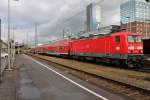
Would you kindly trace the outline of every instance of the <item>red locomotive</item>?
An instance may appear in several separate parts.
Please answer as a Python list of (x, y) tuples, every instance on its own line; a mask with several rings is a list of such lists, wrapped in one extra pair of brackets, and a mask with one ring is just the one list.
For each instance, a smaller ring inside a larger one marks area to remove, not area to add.
[[(142, 65), (142, 61), (144, 57), (143, 53), (143, 49), (142, 36), (136, 33), (121, 32), (117, 32), (115, 33), (106, 35), (102, 35), (94, 36), (88, 38), (65, 40), (54, 43), (53, 45), (43, 46), (36, 48), (32, 48), (34, 49), (30, 50), (39, 53), (43, 53), (52, 54), (54, 55), (68, 57), (80, 59), (94, 59), (94, 60), (103, 62), (119, 64), (126, 64), (130, 67), (140, 66)], [(42, 49), (43, 48), (45, 49)], [(45, 51), (46, 50), (48, 51)]]

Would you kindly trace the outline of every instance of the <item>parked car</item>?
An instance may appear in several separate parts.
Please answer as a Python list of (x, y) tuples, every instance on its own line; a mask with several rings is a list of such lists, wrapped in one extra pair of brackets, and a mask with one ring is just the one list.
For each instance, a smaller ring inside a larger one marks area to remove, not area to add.
[(8, 53), (7, 48), (2, 48), (1, 53), (1, 58), (5, 58), (8, 57)]
[(3, 53), (5, 52), (1, 53), (1, 58), (5, 58), (8, 57), (8, 53)]

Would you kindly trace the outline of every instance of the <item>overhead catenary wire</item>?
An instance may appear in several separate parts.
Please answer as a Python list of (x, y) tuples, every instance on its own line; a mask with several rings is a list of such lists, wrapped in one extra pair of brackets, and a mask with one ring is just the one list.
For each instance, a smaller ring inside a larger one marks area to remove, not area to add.
[[(72, 26), (73, 25), (70, 25), (75, 23), (70, 23), (76, 20), (75, 18), (80, 17), (82, 16), (83, 20), (83, 21), (78, 24), (80, 24), (84, 25), (83, 28), (85, 28), (86, 18), (86, 6), (88, 5), (93, 2), (90, 0), (91, 1), (86, 4), (85, 3), (85, 7), (82, 9), (78, 11), (74, 14), (71, 16), (64, 18), (66, 19), (61, 19), (58, 24), (57, 22), (55, 25), (55, 27), (59, 28), (57, 27), (59, 27), (60, 31), (59, 29), (58, 32), (56, 30), (57, 33), (61, 33), (64, 38), (65, 32), (64, 34), (64, 30), (66, 27), (70, 29), (71, 30), (70, 26), (71, 28)], [(95, 0), (96, 4), (101, 4), (106, 0)], [(60, 23), (63, 23), (63, 25), (61, 24)]]

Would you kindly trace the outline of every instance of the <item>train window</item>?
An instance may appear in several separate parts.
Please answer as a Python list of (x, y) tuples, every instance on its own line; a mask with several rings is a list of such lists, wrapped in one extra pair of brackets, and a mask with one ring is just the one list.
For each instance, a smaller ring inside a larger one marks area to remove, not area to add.
[(142, 40), (141, 36), (128, 36), (127, 40), (129, 41), (127, 42), (133, 43), (134, 42), (138, 43), (142, 42)]
[(118, 44), (120, 41), (120, 36), (116, 36), (115, 39), (115, 40)]
[(133, 43), (134, 41), (134, 40), (133, 36), (128, 36), (127, 40), (129, 41), (127, 42)]

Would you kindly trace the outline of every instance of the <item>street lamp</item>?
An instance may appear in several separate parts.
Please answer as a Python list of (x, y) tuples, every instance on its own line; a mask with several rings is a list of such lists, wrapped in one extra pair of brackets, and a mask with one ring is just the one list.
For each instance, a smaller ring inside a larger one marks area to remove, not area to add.
[[(7, 18), (8, 24), (8, 70), (11, 70), (12, 66), (12, 62), (10, 61), (12, 61), (11, 54), (11, 45), (10, 42), (11, 44), (10, 37), (10, 29), (11, 27), (10, 22), (10, 17), (11, 19), (10, 14), (10, 0), (8, 0), (8, 20)], [(12, 0), (15, 1), (20, 1), (18, 0)]]

